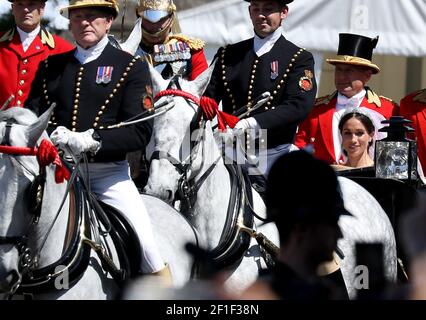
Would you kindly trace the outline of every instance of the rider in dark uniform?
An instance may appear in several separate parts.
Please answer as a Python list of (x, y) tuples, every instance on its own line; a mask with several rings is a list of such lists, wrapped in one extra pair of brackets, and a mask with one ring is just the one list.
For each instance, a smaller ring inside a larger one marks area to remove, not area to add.
[[(296, 134), (297, 127), (308, 115), (314, 104), (317, 89), (314, 74), (314, 60), (311, 53), (287, 40), (282, 34), (281, 23), (286, 18), (289, 11), (288, 5), (293, 0), (245, 0), (250, 2), (249, 11), (255, 33), (254, 38), (220, 48), (215, 57), (216, 63), (211, 80), (206, 90), (205, 95), (215, 99), (218, 103), (222, 102), (223, 110), (228, 113), (233, 113), (243, 107), (249, 112), (245, 119), (239, 121), (236, 126), (237, 130), (244, 130), (251, 129), (258, 130), (263, 129), (267, 130), (267, 138), (262, 133), (258, 142), (250, 138), (246, 139), (246, 151), (254, 148), (253, 142), (259, 143), (260, 152), (257, 156), (260, 163), (266, 163), (266, 167), (259, 170), (256, 180), (259, 184), (264, 185), (269, 169), (275, 160), (282, 154), (288, 152)], [(271, 95), (269, 101), (256, 111), (251, 112), (255, 99), (267, 90)]]

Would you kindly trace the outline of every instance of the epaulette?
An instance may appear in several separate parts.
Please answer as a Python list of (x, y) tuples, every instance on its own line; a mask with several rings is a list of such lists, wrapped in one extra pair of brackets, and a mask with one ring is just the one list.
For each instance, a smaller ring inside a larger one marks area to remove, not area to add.
[(0, 42), (11, 41), (12, 41), (15, 31), (15, 28), (11, 28), (13, 29), (9, 29), (7, 32), (6, 31), (0, 39)]
[(423, 90), (419, 90), (413, 98), (413, 101), (421, 102), (422, 103), (426, 103), (426, 89), (421, 89)]
[(46, 30), (42, 28), (40, 32), (41, 43), (46, 44), (52, 49), (56, 48), (55, 47), (55, 42), (53, 37), (51, 33)]
[(175, 39), (179, 41), (186, 42), (189, 46), (191, 50), (198, 50), (202, 49), (205, 45), (205, 43), (203, 40), (195, 38), (192, 38), (188, 36), (181, 34), (174, 34), (169, 37), (169, 39)]
[(316, 99), (315, 104), (314, 106), (325, 105), (329, 103), (335, 96), (337, 93), (337, 91), (336, 91), (332, 93), (332, 94), (320, 97)]
[(366, 89), (366, 93), (367, 101), (370, 103), (374, 103), (377, 107), (381, 107), (381, 101), (379, 96), (369, 88)]

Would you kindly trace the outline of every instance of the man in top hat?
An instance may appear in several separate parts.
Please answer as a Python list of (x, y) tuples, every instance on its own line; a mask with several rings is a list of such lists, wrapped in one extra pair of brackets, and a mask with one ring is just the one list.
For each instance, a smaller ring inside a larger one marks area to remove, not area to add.
[(16, 25), (7, 31), (0, 33), (0, 100), (0, 107), (13, 95), (13, 99), (9, 101), (9, 106), (23, 106), (28, 96), (32, 82), (40, 62), (47, 58), (50, 55), (61, 53), (71, 50), (73, 46), (59, 36), (53, 35), (39, 24), (44, 13), (46, 0), (10, 0), (12, 11)]
[(133, 54), (138, 55), (145, 56), (152, 65), (167, 79), (177, 74), (182, 76), (190, 80), (194, 79), (205, 70), (208, 66), (204, 53), (204, 42), (199, 39), (192, 38), (180, 33), (176, 12), (176, 7), (172, 0), (139, 0), (136, 10), (138, 18), (128, 40), (121, 45), (123, 49)]
[(335, 85), (337, 90), (331, 94), (317, 99), (314, 108), (307, 118), (299, 127), (295, 143), (297, 147), (303, 148), (310, 144), (313, 145), (315, 156), (331, 164), (341, 164), (347, 162), (342, 149), (342, 140), (338, 128), (338, 124), (343, 113), (348, 109), (362, 107), (374, 120), (375, 128), (382, 128), (381, 121), (387, 119), (398, 113), (398, 107), (391, 99), (378, 95), (366, 86), (372, 75), (377, 74), (380, 70), (378, 66), (372, 62), (373, 51), (378, 41), (378, 37), (372, 39), (361, 35), (342, 33), (339, 37), (339, 44), (337, 57), (326, 61), (335, 66)]
[[(266, 132), (267, 136), (262, 135), (259, 140), (253, 140), (251, 134), (246, 141), (245, 150), (261, 149), (266, 152), (257, 153), (258, 163), (258, 175), (250, 175), (251, 179), (262, 186), (273, 161), (282, 154), (288, 151), (295, 138), (297, 126), (306, 118), (313, 106), (317, 89), (314, 74), (314, 60), (312, 54), (289, 41), (283, 36), (281, 26), (289, 11), (288, 4), (294, 0), (245, 0), (250, 3), (248, 10), (254, 31), (254, 37), (244, 41), (219, 48), (215, 58), (216, 62), (210, 82), (204, 94), (215, 99), (218, 103), (222, 102), (223, 110), (228, 113), (240, 114), (242, 109), (248, 114), (236, 124), (236, 131), (247, 131)], [(252, 111), (255, 101), (266, 92), (270, 93), (269, 101), (256, 110)]]
[(280, 241), (280, 251), (277, 262), (270, 275), (263, 277), (244, 293), (242, 298), (249, 299), (280, 299), (303, 300), (334, 299), (348, 298), (340, 270), (335, 271), (339, 275), (342, 286), (339, 288), (330, 276), (324, 278), (319, 276), (319, 268), (325, 262), (333, 259), (333, 253), (342, 234), (338, 222), (341, 215), (352, 215), (345, 209), (340, 188), (335, 172), (327, 163), (315, 158), (304, 150), (300, 150), (283, 155), (273, 164), (267, 183), (266, 199), (267, 215), (269, 220), (275, 222), (279, 233)]
[(145, 97), (152, 91), (148, 67), (146, 62), (112, 46), (109, 42), (107, 35), (119, 10), (117, 0), (71, 0), (69, 6), (61, 9), (61, 14), (69, 19), (71, 31), (75, 39), (77, 46), (75, 50), (50, 57), (42, 62), (32, 87), (27, 106), (38, 113), (45, 111), (52, 103), (57, 103), (48, 130), (53, 131), (50, 136), (53, 143), (63, 149), (69, 150), (76, 155), (87, 154), (91, 189), (100, 200), (115, 208), (129, 219), (139, 237), (142, 255), (141, 268), (142, 273), (158, 273), (170, 276), (154, 241), (149, 217), (138, 191), (128, 173), (129, 168), (125, 157), (127, 152), (145, 148), (150, 138), (152, 129), (149, 123), (142, 123), (111, 129), (107, 127), (134, 118), (144, 110), (143, 102), (148, 101)]
[(425, 175), (426, 171), (426, 89), (422, 89), (411, 93), (404, 97), (400, 102), (400, 115), (407, 119), (412, 121), (411, 127), (415, 129), (414, 133), (410, 134), (410, 138), (417, 140), (418, 157), (420, 164), (418, 167), (418, 172), (424, 183), (426, 183)]

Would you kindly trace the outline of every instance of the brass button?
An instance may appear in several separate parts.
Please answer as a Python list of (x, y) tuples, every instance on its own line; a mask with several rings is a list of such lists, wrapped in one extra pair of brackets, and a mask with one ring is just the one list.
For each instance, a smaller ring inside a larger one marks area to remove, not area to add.
[(24, 85), (25, 81), (24, 80), (20, 80), (19, 83), (21, 86)]
[(23, 64), (27, 64), (28, 63), (28, 59), (24, 59), (23, 62)]
[(22, 90), (18, 90), (18, 95), (20, 96), (24, 95), (23, 94)]
[(22, 75), (25, 75), (27, 73), (26, 69), (23, 69), (21, 72)]
[(18, 106), (21, 105), (21, 101), (19, 100), (17, 100), (17, 104)]

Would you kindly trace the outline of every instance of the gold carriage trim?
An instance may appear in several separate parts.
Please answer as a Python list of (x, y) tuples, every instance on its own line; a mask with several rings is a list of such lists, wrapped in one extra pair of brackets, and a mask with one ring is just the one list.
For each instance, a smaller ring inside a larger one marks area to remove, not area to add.
[(15, 28), (11, 28), (13, 29), (10, 29), (6, 32), (5, 33), (0, 39), (0, 42), (12, 41), (15, 31)]
[(185, 42), (188, 44), (191, 50), (200, 50), (204, 48), (205, 44), (206, 43), (202, 40), (197, 38), (193, 38), (182, 34), (174, 34), (176, 35), (172, 35), (168, 38), (171, 40), (175, 40)]

